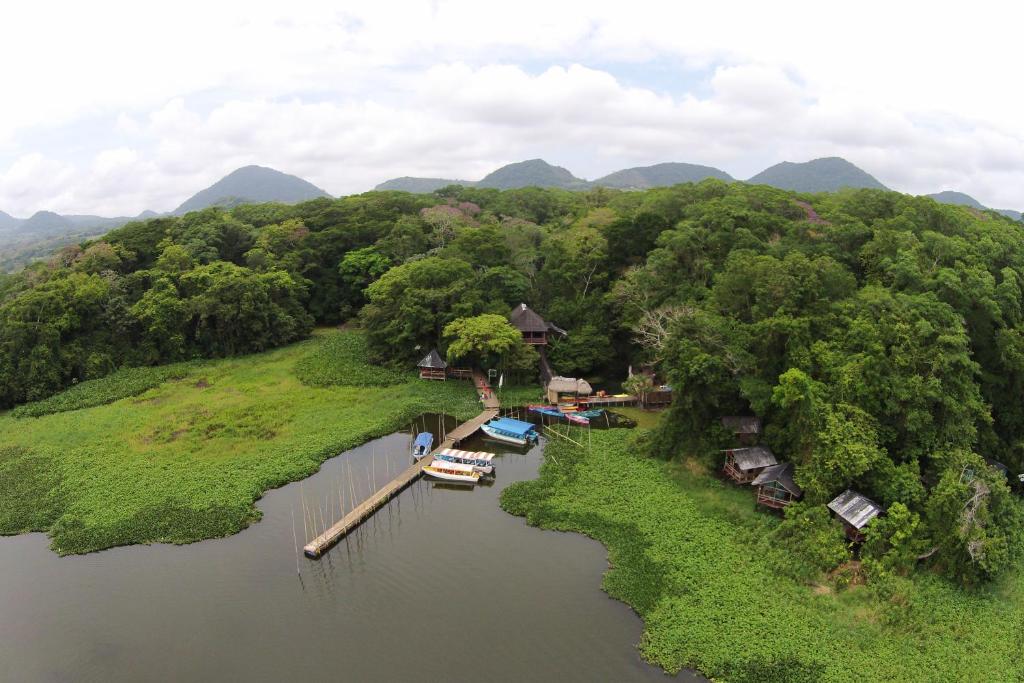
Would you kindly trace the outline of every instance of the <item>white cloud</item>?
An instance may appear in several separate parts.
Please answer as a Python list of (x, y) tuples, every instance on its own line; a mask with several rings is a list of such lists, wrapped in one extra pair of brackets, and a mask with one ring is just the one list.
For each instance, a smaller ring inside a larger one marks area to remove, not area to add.
[[(539, 155), (590, 178), (629, 165), (675, 160), (718, 165), (741, 178), (771, 162), (843, 155), (897, 189), (921, 193), (954, 186), (994, 206), (1024, 207), (1024, 135), (1019, 116), (1024, 97), (1015, 75), (1021, 7), (977, 1), (967, 13), (959, 5), (865, 2), (854, 10), (801, 1), (780, 8), (769, 3), (523, 2), (497, 10), (490, 3), (468, 2), (347, 4), (343, 12), (326, 0), (290, 6), (263, 1), (154, 5), (125, 2), (22, 4), (5, 9), (0, 31), (0, 63), (19, 65), (5, 71), (5, 92), (14, 94), (0, 110), (0, 178), (0, 208), (23, 215), (43, 207), (69, 212), (136, 213), (146, 207), (164, 211), (240, 164), (261, 163), (304, 176), (335, 194), (360, 191), (396, 174), (475, 178), (508, 161)], [(94, 145), (39, 147), (52, 131), (70, 140), (84, 120), (109, 122), (106, 136)], [(646, 63), (680, 78), (644, 80)]]

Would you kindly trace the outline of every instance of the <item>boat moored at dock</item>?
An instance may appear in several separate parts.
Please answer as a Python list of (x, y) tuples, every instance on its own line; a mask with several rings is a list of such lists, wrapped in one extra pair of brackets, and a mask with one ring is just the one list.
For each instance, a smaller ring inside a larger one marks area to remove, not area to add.
[(521, 446), (536, 442), (538, 438), (536, 426), (531, 423), (504, 417), (496, 417), (487, 422), (480, 427), (484, 434), (493, 439)]
[(485, 475), (489, 475), (493, 474), (494, 468), (492, 461), (496, 454), (480, 451), (473, 452), (456, 449), (444, 449), (435, 454), (435, 459), (458, 464), (470, 465), (476, 471)]
[(477, 483), (483, 474), (475, 470), (473, 466), (439, 459), (434, 459), (431, 464), (423, 468), (423, 473), (434, 478), (449, 481), (471, 483)]
[(412, 453), (413, 457), (418, 460), (426, 456), (431, 452), (434, 438), (432, 433), (428, 432), (421, 432), (416, 437)]

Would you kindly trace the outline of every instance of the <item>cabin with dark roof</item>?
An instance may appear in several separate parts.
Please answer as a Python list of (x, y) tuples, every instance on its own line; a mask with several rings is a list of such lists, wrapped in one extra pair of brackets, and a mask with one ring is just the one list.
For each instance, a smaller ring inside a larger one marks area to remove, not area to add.
[(721, 423), (725, 429), (729, 431), (743, 444), (755, 443), (762, 432), (762, 423), (760, 418), (755, 416), (728, 416), (721, 418)]
[(803, 494), (803, 490), (794, 480), (795, 466), (791, 463), (783, 463), (767, 467), (750, 483), (757, 488), (757, 497), (756, 504), (775, 509), (782, 509), (799, 499)]
[(520, 331), (526, 344), (538, 346), (546, 346), (549, 333), (553, 333), (563, 336), (567, 335), (566, 331), (546, 321), (538, 314), (528, 307), (524, 302), (511, 311), (508, 317), (510, 323)]
[(418, 364), (421, 379), (442, 380), (446, 380), (447, 370), (447, 364), (436, 349), (432, 349)]
[(842, 523), (850, 540), (862, 543), (866, 536), (864, 530), (870, 521), (882, 513), (883, 509), (867, 497), (852, 490), (848, 489), (831, 501), (827, 506)]
[(741, 448), (729, 449), (725, 451), (726, 456), (723, 470), (726, 475), (738, 484), (750, 484), (766, 468), (778, 464), (777, 460), (771, 450), (764, 446), (754, 446)]

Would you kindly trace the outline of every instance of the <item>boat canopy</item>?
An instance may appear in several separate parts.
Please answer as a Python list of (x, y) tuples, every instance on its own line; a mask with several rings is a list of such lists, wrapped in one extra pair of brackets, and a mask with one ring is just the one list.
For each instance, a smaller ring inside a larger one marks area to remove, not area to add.
[(495, 418), (487, 423), (488, 426), (516, 436), (523, 437), (535, 429), (535, 426), (531, 423), (509, 418)]
[(418, 434), (415, 440), (415, 446), (425, 446), (429, 447), (433, 442), (433, 434), (429, 432), (423, 432)]
[(457, 449), (444, 449), (439, 451), (438, 455), (448, 456), (466, 459), (477, 460), (483, 460), (490, 461), (496, 454), (482, 451), (471, 452)]
[(443, 470), (447, 470), (471, 473), (475, 471), (472, 465), (461, 463), (435, 459), (430, 466), (431, 467)]

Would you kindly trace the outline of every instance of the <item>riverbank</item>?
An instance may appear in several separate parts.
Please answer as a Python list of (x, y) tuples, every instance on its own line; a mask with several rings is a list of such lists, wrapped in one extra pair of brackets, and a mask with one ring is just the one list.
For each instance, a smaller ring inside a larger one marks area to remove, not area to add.
[(607, 546), (610, 566), (602, 585), (609, 594), (631, 605), (646, 622), (639, 648), (645, 658), (671, 672), (692, 667), (715, 679), (731, 681), (937, 681), (1016, 681), (1024, 677), (1020, 632), (1024, 632), (1024, 583), (1018, 575), (978, 593), (968, 593), (931, 575), (842, 591), (802, 585), (777, 570), (783, 559), (765, 538), (776, 519), (754, 510), (751, 491), (726, 485), (708, 475), (636, 455), (629, 430), (594, 431), (590, 452), (554, 438), (548, 445), (538, 480), (512, 485), (502, 495), (502, 507), (539, 527), (587, 534)]
[[(56, 408), (62, 411), (35, 417), (0, 416), (0, 535), (40, 531), (50, 534), (53, 550), (61, 554), (83, 553), (121, 545), (156, 542), (185, 543), (233, 534), (260, 517), (254, 503), (267, 490), (311, 475), (327, 458), (372, 439), (399, 430), (421, 413), (446, 413), (462, 420), (479, 413), (479, 403), (470, 382), (424, 382), (409, 374), (386, 373), (367, 362), (358, 332), (320, 331), (313, 339), (267, 353), (188, 365), (148, 387), (151, 372), (125, 371), (126, 382), (116, 374), (92, 390), (86, 383), (48, 401), (45, 412)], [(96, 406), (96, 394), (111, 402)]]

